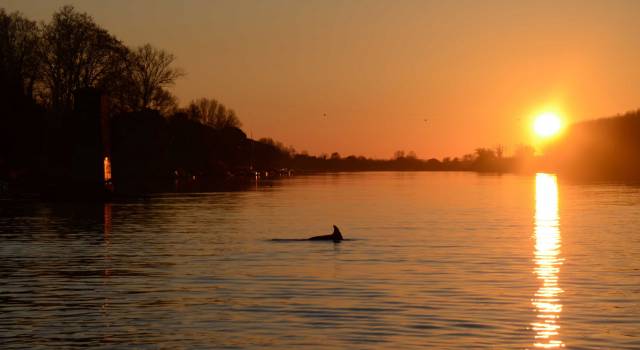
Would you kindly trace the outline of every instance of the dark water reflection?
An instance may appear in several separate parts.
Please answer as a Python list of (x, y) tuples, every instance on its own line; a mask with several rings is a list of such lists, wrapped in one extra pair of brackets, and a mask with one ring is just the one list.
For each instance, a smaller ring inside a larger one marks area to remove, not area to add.
[[(100, 204), (0, 200), (0, 343), (3, 348), (47, 347), (224, 348), (296, 348), (319, 349), (352, 348), (433, 348), (438, 349), (562, 347), (588, 349), (608, 348), (625, 349), (640, 348), (640, 264), (637, 258), (640, 248), (640, 194), (636, 187), (564, 184), (548, 174), (528, 177), (440, 173), (364, 173), (299, 177), (275, 187), (261, 186), (245, 192), (158, 195), (151, 198)], [(328, 233), (335, 222), (346, 237), (358, 239), (337, 244), (326, 242), (272, 242), (270, 238), (297, 238)]]

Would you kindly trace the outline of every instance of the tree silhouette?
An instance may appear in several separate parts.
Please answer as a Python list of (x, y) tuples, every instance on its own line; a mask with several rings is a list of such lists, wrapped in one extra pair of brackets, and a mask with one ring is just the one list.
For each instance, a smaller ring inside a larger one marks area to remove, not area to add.
[(176, 79), (185, 75), (181, 69), (172, 67), (175, 57), (171, 54), (163, 50), (152, 47), (149, 43), (137, 48), (130, 53), (131, 68), (131, 82), (134, 88), (134, 95), (137, 101), (134, 102), (134, 110), (140, 110), (150, 108), (161, 110), (166, 110), (173, 104), (175, 104), (175, 100), (165, 88), (174, 84)]
[(43, 138), (43, 112), (34, 101), (35, 89), (40, 73), (40, 42), (39, 30), (36, 23), (26, 19), (16, 12), (9, 14), (0, 8), (0, 179), (9, 178), (33, 178), (37, 176), (35, 170), (41, 162), (39, 157)]
[(34, 98), (34, 87), (40, 76), (41, 70), (41, 46), (39, 29), (36, 23), (23, 17), (18, 13), (7, 14), (4, 9), (0, 9), (0, 81), (2, 85), (3, 93), (7, 94), (10, 90), (30, 98)]
[(65, 112), (71, 110), (73, 103), (73, 93), (83, 88), (95, 87), (109, 92), (112, 82), (118, 80), (126, 70), (127, 54), (128, 50), (122, 43), (94, 22), (92, 17), (84, 13), (77, 13), (72, 6), (64, 6), (54, 14), (51, 22), (43, 26), (43, 37), (45, 50), (43, 56), (44, 61), (43, 80), (44, 94), (49, 105), (54, 111)]
[(241, 123), (234, 111), (225, 107), (225, 106), (214, 99), (200, 98), (191, 102), (185, 111), (188, 117), (193, 120), (196, 120), (205, 125), (208, 125), (216, 129), (220, 129), (230, 127), (241, 128)]
[(400, 159), (405, 158), (405, 151), (403, 150), (399, 150), (395, 152), (393, 158), (396, 159)]

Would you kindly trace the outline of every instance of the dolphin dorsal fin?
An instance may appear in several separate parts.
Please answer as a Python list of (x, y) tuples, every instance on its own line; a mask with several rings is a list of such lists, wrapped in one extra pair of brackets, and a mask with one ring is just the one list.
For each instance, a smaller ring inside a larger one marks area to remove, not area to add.
[(333, 225), (334, 230), (332, 236), (337, 237), (335, 238), (343, 239), (343, 238), (339, 229), (336, 225)]

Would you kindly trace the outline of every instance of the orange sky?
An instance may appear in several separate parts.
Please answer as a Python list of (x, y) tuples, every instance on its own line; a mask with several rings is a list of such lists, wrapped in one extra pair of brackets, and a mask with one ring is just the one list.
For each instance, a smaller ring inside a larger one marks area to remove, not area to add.
[(58, 1), (0, 0), (0, 6), (10, 11), (19, 10), (32, 19), (46, 20), (64, 3), (91, 14), (96, 21), (131, 47), (148, 42), (176, 54), (178, 65), (188, 72), (173, 88), (182, 105), (197, 97), (213, 97), (235, 109), (244, 125), (243, 129), (255, 138), (270, 137), (314, 154), (334, 152), (388, 158), (397, 150), (415, 151), (420, 158), (458, 156), (481, 146), (504, 145), (509, 153), (519, 143), (531, 143), (531, 115), (547, 108), (560, 109), (569, 121), (606, 116), (640, 107), (640, 1), (328, 1), (134, 1)]

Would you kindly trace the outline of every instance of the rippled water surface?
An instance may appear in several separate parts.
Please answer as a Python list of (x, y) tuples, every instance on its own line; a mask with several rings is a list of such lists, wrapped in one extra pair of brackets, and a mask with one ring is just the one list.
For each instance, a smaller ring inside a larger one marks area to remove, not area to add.
[[(501, 348), (640, 349), (640, 188), (631, 186), (600, 184), (573, 184), (551, 175), (523, 176), (481, 176), (470, 173), (357, 173), (304, 176), (260, 185), (243, 192), (156, 195), (143, 199), (121, 200), (106, 204), (46, 202), (0, 199), (0, 344), (2, 348), (73, 347), (197, 348), (382, 349), (458, 349)], [(330, 233), (332, 223), (340, 226), (346, 242), (271, 241)]]

